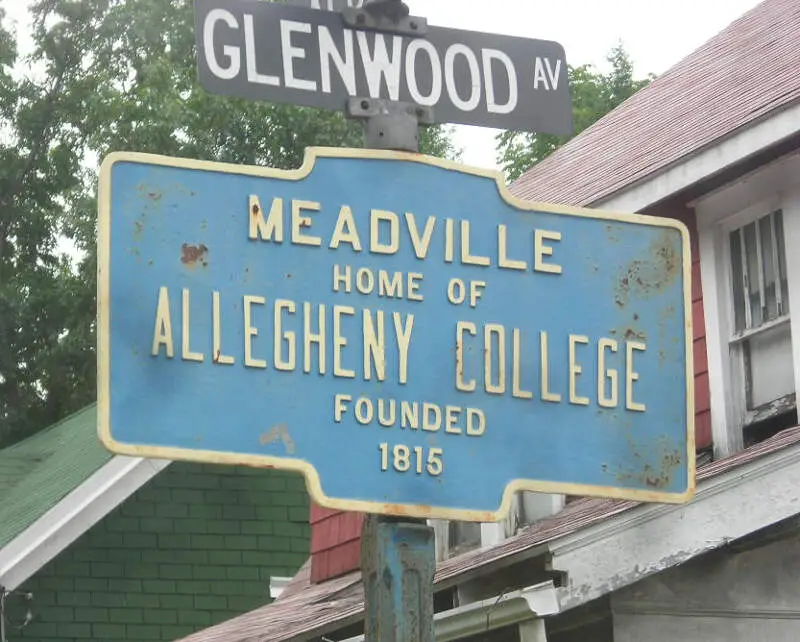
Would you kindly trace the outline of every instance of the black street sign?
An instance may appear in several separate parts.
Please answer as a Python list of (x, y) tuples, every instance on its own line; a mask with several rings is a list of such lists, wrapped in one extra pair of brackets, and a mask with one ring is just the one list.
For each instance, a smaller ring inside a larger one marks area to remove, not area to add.
[(212, 93), (242, 98), (344, 111), (350, 97), (382, 99), (412, 103), (433, 108), (434, 122), (466, 124), (560, 135), (572, 133), (572, 111), (564, 48), (555, 42), (428, 26), (425, 37), (414, 37), (346, 28), (340, 13), (258, 0), (195, 0), (195, 13), (199, 79), (204, 88)]
[(361, 8), (365, 5), (365, 0), (279, 0), (286, 4), (322, 10), (339, 12), (348, 7), (357, 8)]

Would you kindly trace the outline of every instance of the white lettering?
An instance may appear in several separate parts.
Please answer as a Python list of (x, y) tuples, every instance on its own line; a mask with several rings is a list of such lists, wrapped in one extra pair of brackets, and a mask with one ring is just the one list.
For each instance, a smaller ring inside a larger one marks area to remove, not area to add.
[(354, 44), (352, 31), (344, 30), (344, 39), (345, 51), (344, 56), (339, 52), (328, 28), (324, 26), (319, 26), (319, 38), (322, 90), (326, 93), (331, 93), (331, 62), (332, 60), (350, 96), (356, 94), (356, 86), (355, 67), (353, 57)]
[[(449, 47), (445, 55), (445, 81), (450, 99), (456, 107), (464, 111), (473, 111), (479, 104), (481, 97), (481, 82), (479, 65), (476, 55), (464, 44), (454, 44)], [(455, 60), (457, 55), (462, 55), (466, 60), (469, 67), (471, 92), (468, 99), (462, 99), (458, 92), (455, 79)]]
[(213, 9), (208, 14), (204, 23), (203, 36), (204, 51), (207, 63), (212, 73), (220, 79), (230, 80), (236, 77), (240, 69), (240, 51), (238, 47), (227, 45), (223, 46), (223, 53), (230, 61), (230, 65), (225, 68), (220, 65), (214, 54), (214, 29), (217, 22), (222, 21), (230, 28), (235, 29), (239, 26), (233, 14), (224, 9)]
[(557, 90), (559, 82), (561, 66), (561, 60), (557, 59), (554, 70), (551, 60), (548, 58), (537, 57), (535, 61), (534, 74), (534, 89), (538, 89), (540, 82), (546, 91)]
[(259, 73), (256, 67), (256, 52), (253, 16), (249, 14), (244, 14), (245, 40), (246, 63), (247, 71), (247, 78), (249, 82), (275, 86), (280, 86), (280, 80), (278, 77)]
[(561, 61), (559, 58), (556, 62), (555, 70), (552, 69), (551, 62), (549, 58), (545, 58), (545, 63), (547, 68), (547, 72), (550, 80), (551, 89), (557, 90), (559, 81), (560, 71), (561, 65)]
[(381, 77), (385, 80), (390, 99), (396, 102), (399, 98), (402, 52), (401, 54), (402, 40), (400, 36), (392, 36), (392, 57), (389, 58), (385, 36), (381, 34), (375, 34), (375, 46), (373, 54), (370, 55), (366, 32), (358, 31), (357, 36), (360, 51), (365, 70), (369, 92), (371, 98), (379, 98), (381, 93)]
[(305, 59), (306, 53), (303, 48), (291, 46), (291, 37), (293, 32), (304, 33), (311, 33), (311, 24), (287, 20), (281, 20), (281, 44), (283, 59), (284, 79), (287, 87), (308, 91), (316, 91), (317, 85), (315, 81), (305, 80), (296, 78), (294, 74), (293, 59)]
[[(511, 58), (503, 52), (493, 49), (483, 49), (482, 53), (483, 67), (486, 89), (487, 110), (491, 113), (506, 114), (511, 112), (516, 108), (518, 101), (518, 90), (517, 73)], [(496, 101), (494, 78), (492, 67), (492, 62), (496, 60), (504, 65), (508, 79), (509, 89), (509, 94), (508, 101), (503, 105), (498, 104)]]
[[(415, 39), (408, 46), (405, 59), (407, 82), (410, 95), (416, 103), (426, 106), (433, 106), (439, 101), (442, 91), (442, 81), (441, 60), (434, 46), (428, 41), (424, 39)], [(432, 83), (430, 93), (426, 96), (421, 93), (417, 82), (415, 65), (417, 53), (422, 50), (426, 52), (431, 68)]]

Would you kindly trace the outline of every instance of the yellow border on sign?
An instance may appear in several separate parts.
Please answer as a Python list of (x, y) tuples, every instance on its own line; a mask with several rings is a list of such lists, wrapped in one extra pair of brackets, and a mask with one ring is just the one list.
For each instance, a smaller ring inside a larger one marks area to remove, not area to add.
[[(97, 338), (98, 382), (98, 436), (105, 448), (120, 455), (299, 471), (304, 474), (307, 488), (313, 501), (323, 507), (348, 511), (400, 516), (482, 522), (499, 522), (508, 514), (514, 493), (522, 491), (589, 496), (646, 502), (676, 504), (687, 503), (695, 492), (696, 455), (695, 450), (693, 339), (691, 307), (691, 256), (689, 231), (681, 221), (667, 218), (525, 201), (512, 195), (499, 172), (467, 166), (453, 161), (414, 153), (368, 149), (311, 147), (306, 149), (303, 164), (296, 170), (284, 170), (130, 152), (113, 152), (103, 159), (100, 171), (98, 195), (98, 327)], [(491, 179), (496, 182), (499, 194), (506, 203), (522, 211), (534, 211), (676, 229), (682, 234), (683, 247), (684, 305), (686, 347), (687, 491), (678, 493), (517, 479), (507, 483), (500, 506), (496, 512), (453, 509), (423, 505), (406, 505), (354, 500), (338, 500), (324, 496), (316, 469), (304, 460), (155, 446), (134, 446), (118, 442), (111, 436), (110, 415), (110, 260), (111, 174), (114, 163), (128, 162), (296, 181), (304, 179), (312, 172), (317, 158), (346, 158), (413, 162)]]

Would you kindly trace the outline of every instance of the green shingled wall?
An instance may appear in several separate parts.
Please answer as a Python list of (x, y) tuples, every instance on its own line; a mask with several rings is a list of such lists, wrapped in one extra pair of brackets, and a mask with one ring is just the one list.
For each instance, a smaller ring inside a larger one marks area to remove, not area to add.
[[(39, 572), (20, 589), (33, 592), (33, 622), (21, 632), (10, 630), (10, 641), (63, 642), (94, 639), (109, 642), (140, 640), (169, 641), (268, 603), (270, 576), (292, 576), (307, 558), (309, 546), (308, 501), (302, 477), (282, 472), (173, 463)], [(19, 599), (13, 599), (9, 609), (13, 623), (24, 613)]]

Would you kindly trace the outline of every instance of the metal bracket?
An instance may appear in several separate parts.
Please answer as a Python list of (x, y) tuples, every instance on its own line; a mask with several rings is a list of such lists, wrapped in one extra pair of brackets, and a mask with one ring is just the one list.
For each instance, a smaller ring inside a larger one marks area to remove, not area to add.
[(419, 125), (430, 125), (434, 123), (434, 113), (432, 108), (411, 103), (398, 102), (379, 99), (354, 97), (348, 100), (347, 109), (347, 117), (365, 119), (365, 146), (374, 149), (387, 149), (416, 152), (419, 150)]
[(409, 15), (409, 10), (406, 4), (400, 0), (370, 0), (363, 8), (345, 7), (342, 12), (342, 19), (346, 26), (356, 29), (371, 30), (415, 37), (425, 36), (428, 26), (426, 18)]

